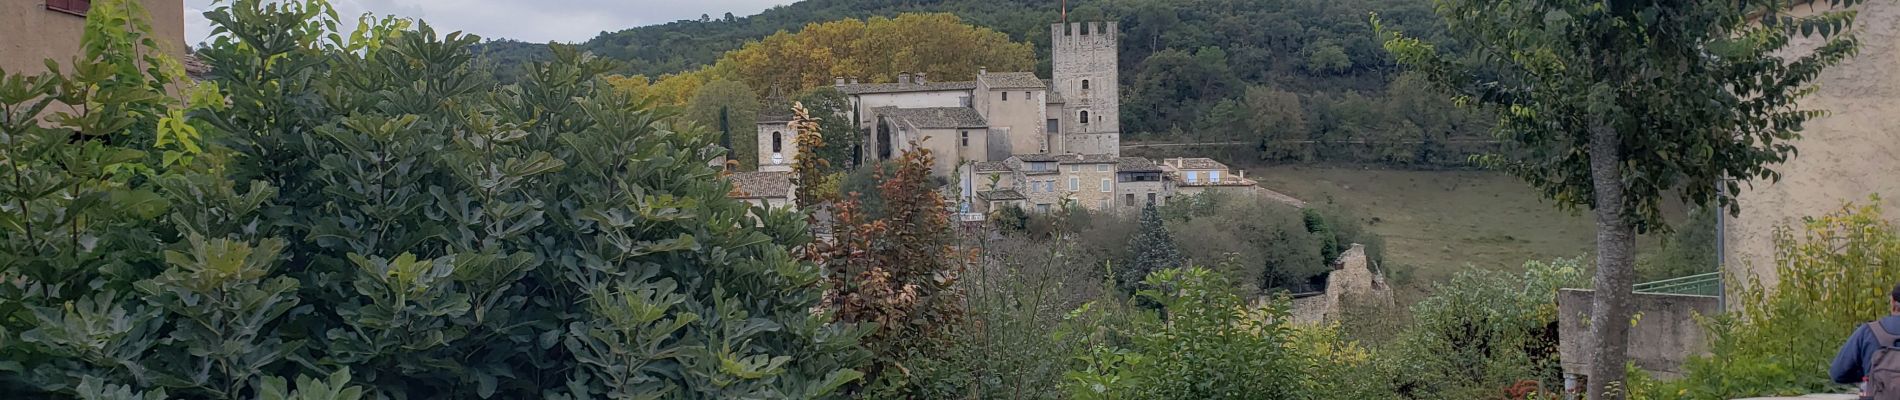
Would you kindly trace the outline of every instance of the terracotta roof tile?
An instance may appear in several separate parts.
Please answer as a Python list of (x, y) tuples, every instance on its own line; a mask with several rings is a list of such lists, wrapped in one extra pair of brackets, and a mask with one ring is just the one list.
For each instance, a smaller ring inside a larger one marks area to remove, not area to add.
[(984, 127), (988, 125), (986, 120), (974, 109), (967, 107), (946, 107), (912, 108), (881, 107), (874, 109), (877, 114), (908, 121), (920, 128), (951, 128)]
[(738, 172), (731, 174), (729, 178), (733, 185), (733, 189), (729, 196), (735, 198), (779, 198), (786, 197), (793, 187), (791, 172), (775, 171), (771, 172)]

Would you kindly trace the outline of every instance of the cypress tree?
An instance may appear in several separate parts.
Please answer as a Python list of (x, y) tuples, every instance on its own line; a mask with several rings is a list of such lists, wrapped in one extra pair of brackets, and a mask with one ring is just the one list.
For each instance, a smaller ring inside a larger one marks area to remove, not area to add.
[(1141, 283), (1151, 272), (1180, 267), (1185, 264), (1184, 259), (1170, 234), (1166, 229), (1156, 207), (1151, 203), (1142, 210), (1136, 235), (1131, 239), (1132, 259), (1124, 263), (1117, 278), (1118, 287), (1126, 293), (1132, 294), (1141, 288)]

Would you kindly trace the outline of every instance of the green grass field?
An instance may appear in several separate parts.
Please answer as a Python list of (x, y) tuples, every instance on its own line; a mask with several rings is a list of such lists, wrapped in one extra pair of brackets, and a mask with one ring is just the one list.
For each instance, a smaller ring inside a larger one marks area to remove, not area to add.
[[(1508, 174), (1484, 171), (1426, 171), (1304, 166), (1259, 166), (1242, 168), (1262, 186), (1316, 203), (1335, 202), (1355, 211), (1373, 231), (1385, 237), (1387, 268), (1401, 300), (1417, 299), (1435, 282), (1449, 278), (1455, 271), (1469, 267), (1517, 271), (1526, 260), (1586, 256), (1593, 248), (1593, 227), (1587, 215), (1558, 210), (1553, 202), (1541, 199), (1531, 188)], [(1638, 246), (1645, 251), (1656, 248), (1659, 239), (1645, 236)]]

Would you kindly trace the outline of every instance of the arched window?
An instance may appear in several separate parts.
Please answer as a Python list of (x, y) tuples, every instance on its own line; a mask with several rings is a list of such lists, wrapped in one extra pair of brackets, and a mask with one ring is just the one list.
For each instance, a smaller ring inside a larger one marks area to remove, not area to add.
[(1084, 110), (1079, 112), (1079, 119), (1080, 123), (1085, 124), (1089, 123), (1089, 115), (1088, 111)]
[(782, 152), (782, 133), (778, 131), (774, 131), (772, 134), (772, 153), (778, 153)]
[(1085, 79), (1081, 81), (1081, 89), (1084, 90), (1088, 90), (1090, 89), (1090, 85), (1089, 80)]

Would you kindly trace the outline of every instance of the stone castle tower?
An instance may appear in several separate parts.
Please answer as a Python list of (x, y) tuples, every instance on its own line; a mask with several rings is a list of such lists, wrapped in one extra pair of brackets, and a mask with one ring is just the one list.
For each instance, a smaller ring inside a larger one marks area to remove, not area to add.
[(1051, 134), (1060, 138), (1051, 142), (1063, 146), (1055, 151), (1066, 153), (1119, 155), (1119, 138), (1118, 31), (1117, 22), (1098, 22), (1053, 24), (1051, 29), (1052, 73), (1052, 90), (1060, 94), (1065, 103), (1061, 105), (1061, 116), (1049, 116), (1056, 121), (1060, 132)]

